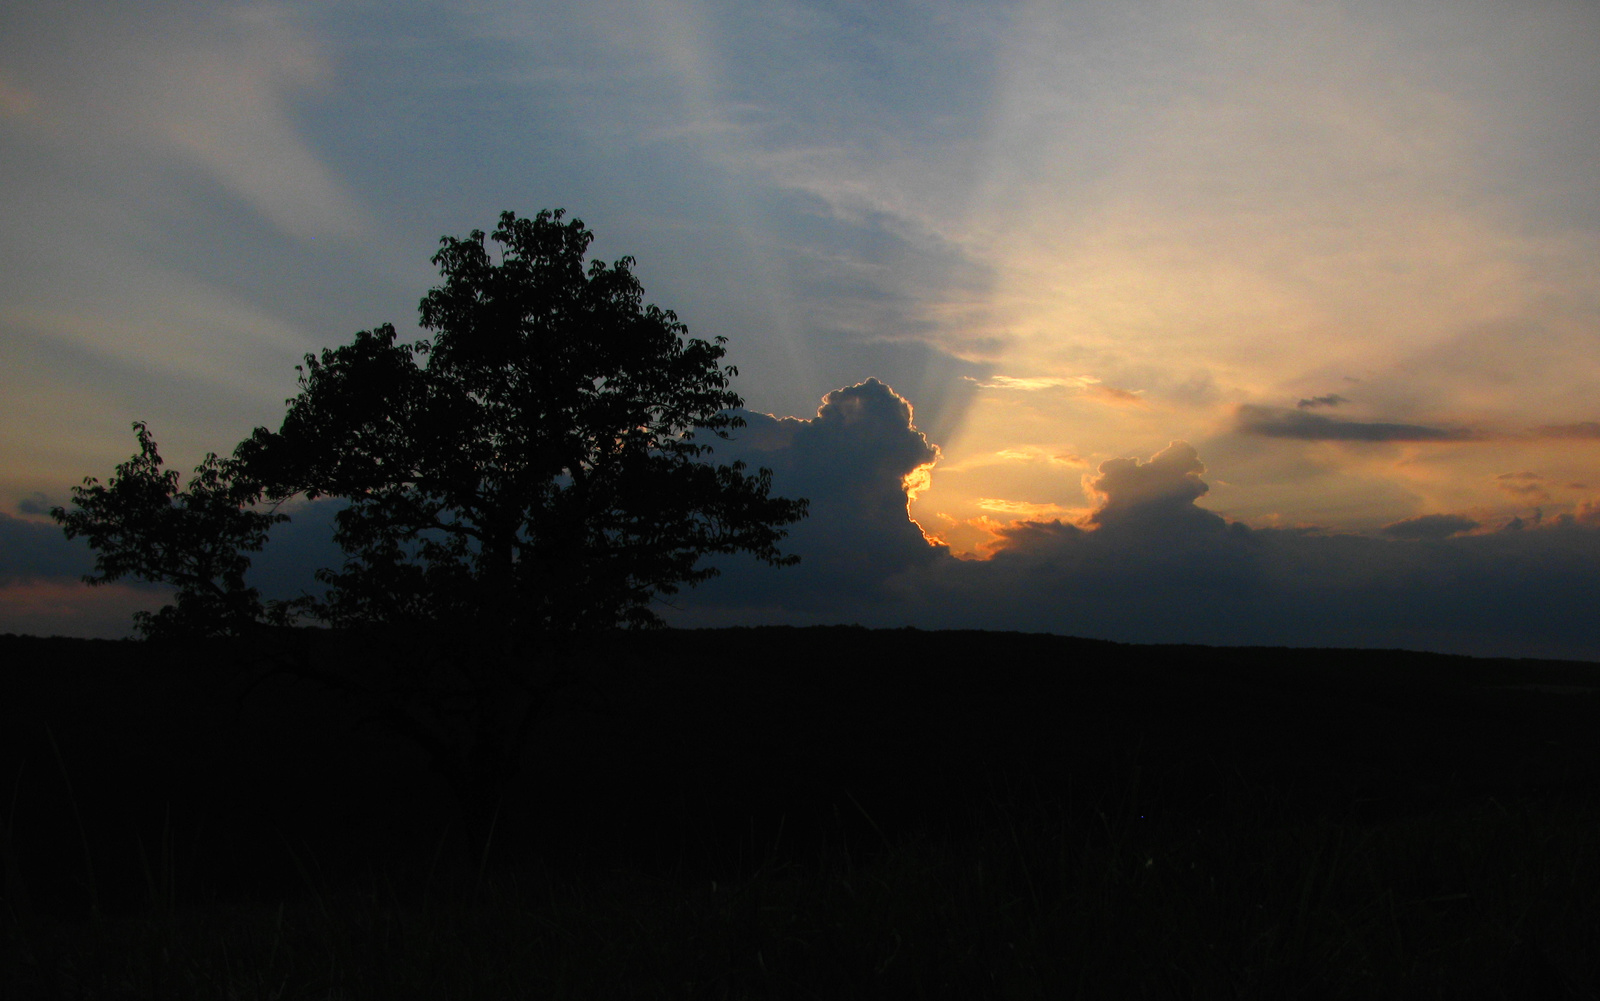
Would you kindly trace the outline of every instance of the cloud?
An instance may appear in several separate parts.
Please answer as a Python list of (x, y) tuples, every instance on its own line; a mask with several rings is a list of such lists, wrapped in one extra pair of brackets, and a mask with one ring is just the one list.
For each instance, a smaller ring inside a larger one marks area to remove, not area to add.
[(1199, 478), (1206, 471), (1195, 449), (1185, 441), (1175, 441), (1142, 465), (1137, 458), (1119, 458), (1102, 463), (1096, 477), (1084, 476), (1084, 489), (1089, 496), (1098, 500), (1098, 506), (1089, 519), (1092, 525), (1103, 526), (1135, 519), (1153, 523), (1208, 515), (1192, 504), (1208, 492), (1209, 486)]
[(15, 78), (0, 84), (0, 108), (28, 121), (39, 150), (50, 148), (73, 159), (73, 172), (113, 163), (122, 183), (175, 183), (193, 189), (193, 168), (199, 168), (283, 233), (306, 241), (324, 237), (355, 238), (371, 234), (371, 220), (305, 133), (297, 99), (324, 87), (331, 78), (331, 62), (322, 42), (286, 7), (265, 4), (221, 7), (178, 2), (124, 10), (115, 5), (69, 2), (49, 15), (40, 11), (17, 29), (29, 49), (11, 53)]
[[(1205, 465), (1193, 445), (1177, 440), (1151, 457), (1107, 460), (1084, 484), (1096, 505), (1084, 518), (1035, 518), (986, 526), (993, 537), (986, 560), (959, 559), (917, 537), (902, 504), (843, 501), (863, 494), (844, 485), (859, 480), (875, 482), (887, 497), (909, 462), (931, 454), (932, 446), (906, 438), (911, 426), (886, 387), (862, 384), (860, 417), (875, 429), (858, 442), (821, 435), (829, 421), (767, 421), (787, 435), (768, 456), (785, 457), (788, 466), (850, 472), (808, 481), (832, 494), (827, 515), (794, 539), (806, 574), (756, 568), (689, 595), (672, 621), (682, 625), (740, 622), (850, 622), (882, 627), (1016, 629), (1139, 642), (1406, 648), (1470, 654), (1600, 658), (1600, 622), (1592, 613), (1593, 596), (1600, 585), (1600, 499), (1553, 519), (1520, 523), (1522, 530), (1467, 534), (1481, 525), (1460, 515), (1436, 514), (1396, 522), (1377, 537), (1305, 529), (1252, 528), (1197, 505), (1208, 493)], [(853, 565), (841, 553), (892, 527), (893, 538)], [(905, 451), (871, 443), (910, 442)]]
[(1600, 498), (1592, 498), (1579, 503), (1570, 516), (1572, 522), (1576, 524), (1591, 527), (1600, 528)]
[(1496, 477), (1497, 485), (1502, 491), (1524, 501), (1533, 502), (1548, 502), (1552, 500), (1552, 496), (1542, 484), (1547, 482), (1545, 477), (1530, 471), (1500, 474)]
[(1001, 375), (993, 375), (985, 378), (963, 377), (968, 382), (980, 388), (1007, 391), (1034, 392), (1056, 389), (1070, 389), (1081, 390), (1087, 395), (1114, 406), (1147, 406), (1145, 399), (1137, 392), (1106, 385), (1100, 379), (1090, 376), (1044, 377), (1016, 377)]
[[(57, 524), (19, 518), (0, 512), (0, 631), (117, 637), (128, 634), (133, 610), (152, 610), (169, 601), (170, 587), (131, 579), (91, 588), (81, 579), (94, 571), (94, 554), (83, 538), (68, 540)], [(268, 598), (291, 598), (307, 592), (322, 592), (312, 575), (316, 568), (338, 565), (343, 556), (333, 541), (333, 516), (344, 504), (340, 500), (295, 503), (287, 509), (292, 521), (275, 526), (263, 551), (252, 555), (246, 581)], [(48, 503), (39, 494), (18, 504), (24, 512)]]
[(53, 505), (49, 497), (40, 491), (34, 491), (18, 502), (17, 507), (19, 513), (26, 515), (41, 516), (48, 516)]
[(1338, 393), (1326, 395), (1300, 399), (1297, 404), (1298, 409), (1306, 409), (1320, 407), (1334, 407), (1350, 401)]
[(1103, 384), (1095, 384), (1085, 388), (1088, 394), (1112, 405), (1129, 406), (1147, 406), (1146, 402), (1137, 392), (1122, 389)]
[(723, 576), (699, 588), (717, 602), (739, 605), (760, 604), (781, 593), (798, 607), (834, 607), (854, 596), (874, 593), (889, 576), (928, 561), (945, 550), (929, 543), (907, 512), (908, 492), (920, 472), (938, 461), (939, 452), (914, 425), (912, 405), (879, 379), (868, 380), (827, 394), (812, 420), (740, 412), (747, 423), (731, 442), (716, 445), (715, 462), (738, 460), (773, 470), (773, 493), (788, 497), (806, 497), (810, 502), (810, 516), (792, 528), (782, 550), (800, 555), (801, 565), (772, 574), (753, 562), (724, 561)]
[[(68, 540), (56, 524), (22, 519), (0, 512), (0, 586), (43, 580), (76, 580), (93, 569), (92, 553), (83, 540)], [(30, 503), (25, 500), (18, 506), (26, 509)]]
[(1435, 513), (1402, 520), (1384, 526), (1381, 530), (1382, 534), (1397, 539), (1420, 540), (1441, 540), (1479, 528), (1480, 522), (1458, 515)]
[(133, 614), (139, 611), (153, 612), (170, 599), (165, 591), (145, 586), (117, 583), (95, 587), (76, 581), (57, 579), (40, 579), (21, 583), (0, 584), (0, 633), (16, 633), (28, 635), (121, 638), (131, 635)]
[(1546, 425), (1534, 428), (1532, 432), (1536, 437), (1557, 439), (1600, 440), (1600, 422), (1589, 421), (1566, 424)]
[[(1460, 535), (1476, 526), (1471, 520), (1443, 514), (1414, 519), (1396, 533), (1411, 538), (1377, 538), (1306, 530), (1254, 529), (1198, 507), (1202, 466), (1193, 450), (1176, 443), (1144, 464), (1119, 459), (1100, 476), (1101, 508), (1082, 523), (1019, 522), (1005, 528), (989, 562), (941, 560), (903, 588), (913, 597), (894, 610), (915, 624), (1035, 630), (1137, 642), (1192, 642), (1233, 645), (1400, 647), (1482, 655), (1556, 656), (1600, 659), (1600, 625), (1587, 609), (1600, 582), (1600, 501), (1548, 526), (1483, 535)], [(1417, 546), (1415, 537), (1433, 538), (1434, 545)]]
[(1023, 516), (1030, 519), (1068, 514), (1068, 509), (1053, 503), (1037, 503), (996, 498), (981, 498), (977, 499), (976, 504), (982, 510), (1002, 514)]
[(1020, 391), (1037, 391), (1058, 388), (1071, 388), (1082, 389), (1098, 383), (1098, 379), (1087, 376), (1053, 377), (1016, 377), (1001, 375), (994, 375), (987, 378), (964, 377), (981, 388)]
[(264, 549), (251, 557), (251, 566), (246, 579), (248, 584), (259, 589), (264, 599), (289, 599), (308, 593), (321, 595), (326, 588), (314, 580), (314, 571), (323, 567), (338, 568), (342, 563), (344, 555), (333, 540), (335, 515), (347, 505), (343, 499), (322, 498), (315, 501), (295, 500), (280, 508), (280, 512), (289, 515), (290, 521), (274, 526)]
[(1293, 410), (1282, 410), (1254, 405), (1241, 405), (1236, 412), (1237, 428), (1240, 432), (1257, 436), (1312, 441), (1383, 442), (1461, 442), (1482, 440), (1487, 436), (1473, 429), (1438, 427), (1390, 422), (1368, 422), (1347, 420)]
[(1009, 461), (1030, 462), (1041, 462), (1071, 466), (1080, 466), (1086, 464), (1081, 456), (1071, 453), (1054, 453), (1036, 446), (1011, 446), (993, 453), (996, 458)]

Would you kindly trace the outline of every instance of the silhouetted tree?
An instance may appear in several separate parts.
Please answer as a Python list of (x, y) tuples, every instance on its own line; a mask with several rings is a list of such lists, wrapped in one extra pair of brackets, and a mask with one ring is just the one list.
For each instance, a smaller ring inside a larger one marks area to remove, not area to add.
[[(770, 471), (709, 462), (710, 444), (741, 425), (722, 340), (692, 339), (673, 313), (645, 304), (630, 259), (585, 262), (593, 236), (580, 221), (546, 210), (530, 219), (503, 212), (494, 234), (443, 239), (434, 260), (444, 281), (420, 302), (421, 323), (433, 339), (402, 344), (389, 324), (358, 333), (350, 344), (307, 356), (280, 430), (256, 429), (226, 461), (209, 455), (182, 493), (143, 425), (136, 425), (141, 450), (105, 488), (90, 480), (74, 494), (78, 510), (53, 512), (70, 536), (84, 535), (98, 552), (96, 581), (131, 575), (178, 586), (177, 604), (140, 623), (143, 630), (232, 635), (302, 615), (365, 633), (359, 663), (295, 665), (357, 698), (368, 712), (421, 743), (456, 788), (479, 846), (546, 695), (570, 676), (573, 658), (560, 639), (589, 630), (659, 625), (651, 601), (716, 574), (706, 555), (745, 552), (774, 565), (794, 563), (776, 547), (807, 502), (770, 496)], [(326, 595), (266, 604), (243, 580), (250, 552), (261, 550), (279, 503), (294, 496), (343, 498), (334, 536), (346, 555), (341, 567), (318, 570)]]
[(286, 520), (286, 515), (253, 509), (261, 499), (260, 486), (239, 475), (238, 463), (208, 453), (181, 491), (176, 470), (165, 470), (154, 440), (142, 421), (133, 424), (140, 451), (118, 467), (109, 485), (89, 477), (73, 489), (74, 510), (56, 507), (50, 511), (69, 539), (84, 536), (96, 554), (95, 571), (83, 579), (94, 586), (129, 577), (176, 586), (175, 602), (154, 613), (136, 612), (136, 626), (146, 635), (236, 636), (267, 616), (258, 591), (243, 582), (251, 560), (244, 554), (262, 550), (271, 525)]
[(804, 515), (804, 502), (771, 497), (769, 472), (707, 463), (708, 439), (724, 438), (743, 422), (727, 412), (743, 402), (728, 386), (735, 368), (721, 365), (724, 343), (689, 338), (674, 313), (641, 303), (642, 289), (626, 257), (610, 266), (584, 258), (593, 236), (580, 222), (546, 210), (530, 220), (504, 212), (492, 237), (498, 261), (479, 230), (465, 239), (445, 238), (433, 260), (445, 280), (420, 303), (421, 323), (434, 339), (401, 344), (391, 325), (360, 333), (351, 344), (307, 358), (280, 431), (259, 428), (235, 452), (241, 467), (273, 497), (334, 495), (350, 502), (337, 516), (337, 538), (347, 555), (343, 568), (319, 575), (330, 588), (318, 615), (337, 624), (408, 622), (493, 623), (496, 629), (544, 632), (656, 624), (650, 601), (717, 573), (701, 557), (744, 550), (769, 563), (793, 563), (776, 549), (785, 525)]

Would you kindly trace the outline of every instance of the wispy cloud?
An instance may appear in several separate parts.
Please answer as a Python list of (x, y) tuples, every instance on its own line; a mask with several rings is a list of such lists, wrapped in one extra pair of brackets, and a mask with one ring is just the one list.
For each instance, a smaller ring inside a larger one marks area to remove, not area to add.
[(1532, 471), (1517, 472), (1500, 474), (1496, 476), (1497, 485), (1502, 491), (1525, 502), (1548, 502), (1553, 499), (1545, 485), (1546, 478)]
[(1588, 421), (1575, 423), (1546, 425), (1534, 428), (1532, 434), (1537, 437), (1562, 440), (1600, 440), (1600, 422)]
[(1381, 530), (1382, 534), (1396, 539), (1417, 540), (1441, 540), (1470, 531), (1480, 526), (1480, 522), (1459, 515), (1436, 513), (1406, 519), (1386, 525)]
[(1104, 402), (1117, 406), (1131, 406), (1142, 407), (1148, 405), (1146, 400), (1138, 392), (1126, 390), (1101, 383), (1097, 383), (1086, 387), (1087, 394)]
[(288, 8), (267, 4), (223, 8), (180, 5), (137, 9), (76, 3), (71, 21), (42, 19), (20, 27), (33, 50), (50, 50), (52, 59), (25, 53), (0, 84), (0, 114), (27, 115), (29, 143), (73, 161), (72, 170), (116, 164), (121, 181), (151, 188), (174, 183), (173, 172), (198, 168), (280, 231), (298, 239), (355, 238), (371, 234), (373, 222), (300, 123), (300, 99), (330, 84), (331, 59), (322, 40)]
[(1300, 399), (1297, 404), (1298, 409), (1307, 409), (1319, 407), (1334, 407), (1344, 403), (1349, 402), (1347, 398), (1337, 393)]
[(1074, 467), (1084, 466), (1088, 463), (1082, 456), (1071, 452), (1055, 452), (1036, 446), (1018, 446), (1002, 449), (993, 454), (998, 458), (1009, 461), (1032, 462), (1042, 462), (1047, 464)]
[(1002, 375), (994, 375), (983, 379), (965, 377), (981, 388), (1032, 392), (1060, 388), (1083, 389), (1098, 383), (1098, 379), (1088, 376), (1067, 376), (1017, 377)]
[(1061, 516), (1070, 513), (1070, 509), (1053, 503), (1035, 503), (997, 498), (979, 498), (976, 505), (983, 510), (994, 513), (1033, 519)]
[(1478, 430), (1381, 421), (1365, 421), (1347, 420), (1295, 410), (1283, 410), (1253, 405), (1241, 405), (1236, 412), (1236, 429), (1243, 433), (1263, 437), (1315, 441), (1372, 442), (1466, 442), (1486, 440), (1489, 436)]

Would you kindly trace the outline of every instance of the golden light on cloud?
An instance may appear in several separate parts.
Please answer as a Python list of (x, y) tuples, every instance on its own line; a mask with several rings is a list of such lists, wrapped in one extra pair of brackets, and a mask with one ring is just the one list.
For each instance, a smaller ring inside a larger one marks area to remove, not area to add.
[[(968, 379), (979, 391), (922, 504), (964, 521), (995, 495), (1071, 506), (1078, 486), (1050, 479), (1036, 457), (1061, 440), (1095, 461), (1189, 438), (1226, 475), (1206, 504), (1237, 517), (1275, 511), (1332, 528), (1359, 530), (1433, 510), (1499, 510), (1502, 519), (1545, 495), (1570, 505), (1550, 483), (1586, 481), (1600, 454), (1585, 445), (1598, 432), (1591, 388), (1600, 377), (1600, 284), (1593, 228), (1550, 212), (1592, 186), (1592, 168), (1552, 170), (1531, 151), (1518, 172), (1506, 173), (1541, 108), (1566, 122), (1570, 134), (1591, 135), (1595, 115), (1575, 105), (1577, 63), (1564, 64), (1573, 85), (1545, 95), (1517, 70), (1519, 60), (1574, 56), (1554, 24), (1509, 26), (1484, 13), (1438, 12), (1459, 30), (1512, 39), (1490, 55), (1513, 91), (1482, 90), (1482, 64), (1436, 46), (1418, 24), (1355, 19), (1343, 8), (1290, 7), (1265, 20), (1217, 11), (1174, 14), (1204, 46), (1183, 48), (1183, 59), (1084, 59), (1074, 44), (1089, 25), (1046, 5), (1020, 17), (997, 95), (987, 171), (965, 231), (942, 233), (992, 270), (985, 321), (1003, 347), (990, 358), (1001, 374)], [(1273, 416), (1281, 437), (1268, 442), (1228, 417), (1244, 406)], [(1093, 23), (1114, 45), (1123, 29), (1161, 50), (1145, 26), (1111, 16)], [(1509, 484), (1494, 477), (1526, 468), (1549, 482)], [(1509, 438), (1543, 428), (1564, 450)], [(1037, 468), (1023, 484), (997, 463)], [(1116, 145), (1096, 146), (1087, 137), (1115, 134)], [(1563, 17), (1592, 27), (1593, 17), (1572, 12)], [(1200, 74), (1205, 88), (1186, 86), (1184, 74)], [(978, 469), (1004, 486), (979, 483)]]
[(1004, 460), (1026, 462), (1042, 462), (1067, 466), (1078, 467), (1087, 465), (1087, 461), (1080, 456), (1070, 452), (1057, 453), (1053, 454), (1048, 450), (1035, 446), (1015, 446), (1002, 449), (994, 453), (995, 457)]
[(977, 506), (984, 511), (1032, 520), (1068, 515), (1072, 513), (1070, 509), (1051, 503), (1034, 503), (996, 498), (981, 497), (977, 499)]
[(1108, 404), (1119, 406), (1131, 406), (1140, 407), (1147, 406), (1146, 402), (1138, 392), (1126, 390), (1102, 384), (1097, 384), (1087, 387), (1088, 394)]
[(971, 382), (982, 388), (1006, 390), (1035, 391), (1057, 388), (1071, 388), (1082, 389), (1098, 383), (1098, 379), (1087, 376), (1053, 377), (1016, 377), (997, 375), (982, 380), (966, 377)]
[(902, 485), (906, 495), (906, 512), (908, 517), (919, 530), (930, 545), (945, 545), (942, 539), (928, 532), (912, 513), (912, 503), (932, 485), (932, 471), (938, 460), (918, 466), (902, 478)]

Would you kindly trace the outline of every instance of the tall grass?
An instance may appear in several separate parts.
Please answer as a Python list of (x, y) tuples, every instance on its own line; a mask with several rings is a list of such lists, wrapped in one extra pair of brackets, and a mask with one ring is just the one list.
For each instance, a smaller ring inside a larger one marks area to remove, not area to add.
[(810, 857), (786, 855), (778, 842), (742, 846), (743, 872), (728, 881), (642, 866), (537, 864), (432, 878), (420, 893), (406, 874), (374, 873), (360, 889), (319, 890), (314, 879), (281, 900), (171, 904), (170, 874), (152, 873), (152, 905), (141, 915), (68, 921), (10, 917), (3, 971), (10, 997), (311, 999), (700, 998), (1336, 998), (1593, 997), (1600, 993), (1600, 859), (1594, 847), (1600, 804), (1592, 798), (1477, 804), (1419, 817), (1370, 822), (1334, 817), (1289, 823), (1248, 813), (1205, 824), (1120, 809), (1069, 811), (1058, 802), (1010, 797), (947, 829), (853, 844), (841, 839)]

